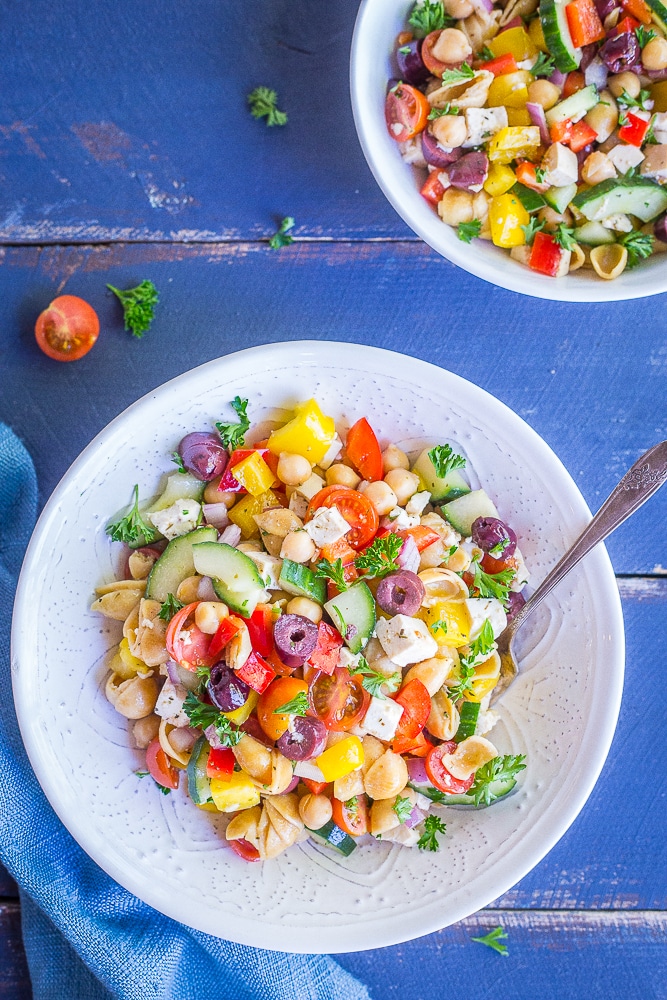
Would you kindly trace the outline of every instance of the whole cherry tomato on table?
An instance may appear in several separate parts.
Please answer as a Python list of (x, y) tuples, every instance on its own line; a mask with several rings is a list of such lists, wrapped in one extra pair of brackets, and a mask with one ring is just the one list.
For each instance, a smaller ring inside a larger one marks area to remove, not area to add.
[(35, 334), (38, 345), (47, 356), (58, 361), (72, 361), (80, 359), (92, 348), (98, 338), (100, 326), (97, 314), (89, 304), (77, 296), (65, 295), (55, 298), (38, 318), (35, 327)]

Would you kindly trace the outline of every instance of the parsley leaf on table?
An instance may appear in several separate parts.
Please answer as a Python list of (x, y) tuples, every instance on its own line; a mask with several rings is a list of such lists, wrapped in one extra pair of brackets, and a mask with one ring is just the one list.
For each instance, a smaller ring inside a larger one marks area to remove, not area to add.
[(315, 576), (317, 578), (330, 579), (341, 593), (349, 588), (344, 576), (345, 568), (340, 557), (333, 562), (333, 563), (326, 559), (322, 559), (317, 565)]
[(288, 233), (295, 226), (295, 221), (293, 217), (284, 217), (276, 233), (269, 239), (269, 246), (273, 249), (279, 249), (293, 243), (295, 239)]
[(418, 849), (433, 851), (438, 851), (440, 846), (437, 838), (438, 834), (446, 834), (446, 825), (440, 818), (433, 815), (428, 815), (424, 822), (424, 831), (417, 843)]
[(159, 300), (158, 292), (152, 281), (144, 280), (137, 287), (124, 291), (120, 290), (109, 284), (106, 286), (120, 299), (124, 312), (124, 328), (132, 333), (139, 340), (149, 328), (154, 318), (155, 308)]
[(359, 569), (366, 569), (365, 578), (380, 578), (396, 571), (400, 568), (395, 561), (401, 549), (403, 541), (398, 535), (390, 533), (381, 538), (376, 538), (361, 555), (355, 559), (354, 565)]
[(157, 616), (162, 620), (169, 622), (185, 605), (176, 598), (172, 593), (168, 593), (166, 600), (162, 604)]
[(107, 525), (105, 530), (112, 540), (123, 542), (129, 545), (135, 545), (143, 535), (144, 541), (153, 541), (157, 537), (155, 529), (144, 521), (139, 511), (138, 498), (138, 485), (134, 485), (133, 494), (133, 503), (128, 513), (118, 521)]
[(525, 760), (525, 755), (499, 755), (484, 765), (476, 771), (474, 781), (467, 793), (473, 796), (475, 806), (484, 805), (489, 805), (499, 797), (494, 794), (490, 786), (497, 781), (508, 781), (515, 778), (518, 773), (526, 767)]
[(215, 425), (221, 438), (223, 446), (231, 450), (243, 447), (245, 434), (251, 425), (246, 411), (248, 403), (247, 399), (242, 400), (238, 395), (230, 404), (239, 418), (239, 422), (231, 423), (216, 422)]
[(508, 935), (504, 931), (503, 925), (499, 925), (493, 930), (486, 935), (481, 937), (473, 937), (471, 940), (482, 944), (493, 949), (500, 954), (506, 956), (508, 955), (508, 949), (506, 945), (501, 943), (501, 939), (507, 939)]
[(266, 117), (266, 124), (270, 127), (276, 125), (281, 126), (285, 125), (288, 119), (287, 114), (277, 109), (276, 104), (278, 99), (276, 91), (266, 87), (258, 87), (248, 95), (247, 100), (250, 107), (251, 114), (256, 118)]
[(188, 692), (182, 707), (190, 721), (191, 726), (195, 728), (207, 729), (210, 725), (214, 726), (217, 734), (223, 746), (232, 747), (239, 743), (245, 733), (231, 724), (229, 719), (214, 706), (201, 702), (192, 692)]
[[(445, 478), (450, 471), (465, 467), (467, 461), (462, 456), (454, 452), (450, 445), (437, 445), (428, 451), (428, 456), (432, 463), (436, 472), (437, 478)], [(481, 226), (480, 220), (476, 220), (479, 226)], [(473, 225), (473, 223), (466, 224), (461, 225)]]

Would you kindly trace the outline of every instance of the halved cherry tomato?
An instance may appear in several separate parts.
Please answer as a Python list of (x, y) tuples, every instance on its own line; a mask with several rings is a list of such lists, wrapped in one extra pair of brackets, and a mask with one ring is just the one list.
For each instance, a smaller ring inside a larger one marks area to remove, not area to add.
[(387, 93), (385, 105), (385, 117), (390, 136), (398, 142), (404, 142), (424, 130), (431, 108), (427, 99), (420, 91), (408, 84), (400, 83)]
[(346, 486), (329, 486), (318, 492), (309, 502), (306, 520), (310, 519), (318, 508), (325, 507), (330, 508), (335, 507), (346, 521), (351, 525), (351, 530), (346, 534), (346, 539), (350, 546), (357, 550), (366, 546), (374, 538), (379, 526), (379, 519), (376, 509), (368, 499), (361, 493)]
[(349, 459), (363, 479), (370, 482), (381, 480), (383, 476), (383, 464), (382, 453), (376, 435), (366, 418), (362, 417), (349, 429), (346, 440), (346, 453)]
[(518, 562), (514, 556), (509, 557), (506, 560), (496, 559), (486, 552), (481, 561), (481, 567), (484, 572), (488, 574), (496, 574), (504, 570), (511, 568), (516, 572), (518, 569)]
[(171, 765), (165, 752), (162, 748), (158, 736), (149, 745), (146, 751), (146, 765), (153, 779), (160, 785), (166, 788), (173, 789), (178, 788), (179, 780), (179, 771)]
[(257, 718), (263, 730), (270, 739), (277, 740), (284, 734), (288, 727), (289, 715), (285, 714), (275, 714), (276, 709), (293, 700), (301, 692), (308, 694), (308, 686), (305, 681), (290, 677), (277, 677), (261, 695), (256, 708)]
[(404, 711), (399, 721), (396, 732), (396, 738), (406, 738), (414, 740), (422, 731), (427, 721), (431, 711), (431, 698), (424, 684), (416, 677), (403, 687), (396, 696), (394, 700), (403, 707)]
[(366, 794), (360, 794), (345, 802), (336, 798), (332, 798), (333, 819), (334, 823), (350, 836), (357, 837), (367, 834), (369, 823), (369, 812)]
[(451, 64), (447, 64), (439, 60), (432, 54), (432, 50), (436, 43), (441, 33), (441, 28), (432, 32), (425, 37), (422, 43), (421, 55), (424, 63), (428, 70), (436, 77), (441, 78), (443, 73), (447, 70), (455, 67)]
[(81, 298), (70, 295), (56, 297), (38, 317), (35, 327), (35, 336), (39, 347), (49, 357), (58, 361), (72, 361), (80, 359), (92, 348), (98, 338), (100, 326), (98, 316), (92, 307)]
[(202, 632), (196, 624), (187, 620), (193, 617), (196, 608), (200, 602), (194, 602), (181, 609), (171, 620), (167, 629), (165, 640), (169, 656), (187, 670), (195, 671), (200, 666), (212, 666), (216, 661), (216, 656), (210, 653), (212, 636)]
[(317, 795), (322, 794), (327, 787), (328, 782), (319, 782), (303, 777), (300, 779), (312, 794)]
[(235, 758), (231, 749), (226, 747), (218, 748), (211, 748), (209, 751), (206, 770), (207, 777), (228, 780), (231, 776), (234, 770)]
[(309, 696), (312, 709), (328, 729), (336, 731), (347, 731), (361, 721), (367, 710), (370, 702), (370, 695), (363, 686), (360, 677), (351, 675), (347, 669), (337, 667), (332, 675), (319, 673), (311, 682)]
[(259, 850), (242, 837), (241, 839), (233, 840), (228, 842), (233, 851), (246, 862), (255, 862), (260, 860)]
[(453, 753), (457, 746), (456, 741), (448, 741), (432, 749), (426, 757), (425, 766), (428, 777), (432, 784), (440, 790), (449, 794), (462, 794), (468, 791), (474, 781), (474, 772), (469, 778), (464, 780), (454, 777), (445, 767), (442, 760), (443, 756)]

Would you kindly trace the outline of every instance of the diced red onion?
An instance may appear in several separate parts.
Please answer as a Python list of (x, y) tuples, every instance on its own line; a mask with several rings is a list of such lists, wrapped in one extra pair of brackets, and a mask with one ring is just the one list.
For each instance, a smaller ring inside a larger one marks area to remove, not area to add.
[(223, 744), (213, 723), (204, 730), (204, 733), (212, 749), (223, 749)]
[(168, 677), (171, 682), (175, 685), (180, 684), (180, 678), (178, 672), (178, 664), (173, 661), (174, 660), (169, 659), (166, 664), (166, 668)]
[(414, 573), (418, 572), (420, 561), (420, 554), (417, 546), (412, 536), (406, 536), (396, 559), (396, 563), (404, 570), (408, 570)]
[(586, 85), (595, 85), (599, 92), (604, 89), (607, 83), (608, 75), (608, 69), (598, 58), (594, 58), (586, 67), (584, 73)]
[(493, 0), (471, 0), (472, 4), (475, 9), (483, 12), (490, 13), (493, 11)]
[(224, 529), (229, 523), (228, 511), (225, 503), (214, 503), (203, 505), (203, 514), (207, 524), (211, 525), (220, 531)]
[(652, 81), (661, 81), (667, 79), (667, 67), (666, 69), (656, 70), (648, 70), (642, 69), (642, 73), (649, 77)]
[(190, 690), (196, 690), (199, 684), (199, 679), (195, 673), (182, 667), (177, 663), (171, 659), (166, 662), (167, 674), (173, 685)]
[(410, 758), (407, 762), (408, 776), (409, 774), (410, 781), (418, 785), (431, 784), (427, 774), (423, 758)]
[(197, 591), (199, 600), (204, 601), (210, 601), (217, 602), (219, 599), (215, 591), (210, 577), (202, 577), (198, 584)]
[(237, 546), (241, 539), (241, 530), (239, 526), (235, 524), (229, 524), (223, 531), (219, 537), (219, 542), (227, 544), (233, 547)]
[[(523, 27), (524, 23), (521, 17), (517, 15), (499, 29), (498, 34), (499, 35), (508, 30), (517, 27)], [(492, 6), (489, 10), (493, 10)]]
[(543, 106), (534, 102), (527, 102), (526, 108), (534, 125), (539, 126), (541, 142), (547, 146), (551, 144), (551, 139)]
[(548, 78), (551, 83), (560, 88), (564, 86), (566, 75), (565, 73), (558, 69), (554, 69), (554, 70), (550, 77)]
[(419, 807), (415, 806), (412, 811), (409, 817), (404, 824), (406, 827), (411, 829), (423, 820), (425, 816), (425, 814)]

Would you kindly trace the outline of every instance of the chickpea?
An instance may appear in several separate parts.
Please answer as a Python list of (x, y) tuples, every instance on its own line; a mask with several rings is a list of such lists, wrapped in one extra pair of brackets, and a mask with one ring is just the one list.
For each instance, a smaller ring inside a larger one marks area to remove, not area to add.
[(568, 208), (562, 214), (548, 206), (546, 206), (538, 212), (538, 217), (539, 221), (544, 221), (547, 229), (556, 228), (562, 223), (568, 226), (572, 224), (572, 215)]
[(200, 599), (198, 589), (201, 577), (196, 575), (185, 578), (179, 585), (175, 597), (183, 604), (188, 604), (196, 602)]
[(442, 540), (438, 540), (425, 548), (420, 554), (419, 571), (440, 566), (445, 558), (446, 548), (445, 544)]
[(593, 185), (616, 176), (616, 170), (613, 163), (605, 153), (598, 151), (594, 151), (585, 160), (582, 167), (582, 178), (585, 183)]
[(650, 70), (661, 70), (667, 68), (667, 40), (657, 37), (649, 41), (642, 51), (642, 63), (645, 69)]
[(397, 469), (389, 472), (385, 477), (385, 483), (390, 486), (396, 495), (399, 505), (403, 506), (419, 488), (420, 483), (418, 475), (409, 471), (401, 469)]
[(201, 631), (207, 634), (213, 635), (217, 632), (221, 622), (229, 615), (229, 611), (227, 607), (224, 603), (217, 601), (203, 601), (197, 605), (195, 612), (195, 623)]
[(303, 528), (288, 532), (284, 539), (280, 551), (280, 557), (284, 559), (288, 559), (298, 563), (305, 563), (312, 559), (316, 549), (315, 544), (307, 532)]
[(326, 481), (328, 486), (337, 485), (347, 486), (355, 490), (361, 481), (360, 477), (349, 467), (343, 464), (338, 463), (333, 465), (327, 470), (325, 474)]
[(448, 148), (453, 148), (461, 146), (465, 141), (467, 134), (467, 128), (465, 120), (462, 116), (456, 115), (443, 115), (432, 122), (430, 129), (431, 132), (441, 146)]
[[(636, 99), (639, 95), (641, 88), (641, 84), (638, 76), (634, 73), (630, 71), (625, 71), (609, 78), (607, 85), (614, 97), (619, 97), (625, 90), (631, 97)], [(642, 54), (642, 62), (644, 60)]]
[(152, 674), (144, 676), (138, 675), (117, 685), (115, 692), (109, 697), (110, 682), (107, 683), (107, 695), (117, 711), (128, 719), (140, 719), (153, 714), (158, 695), (157, 684)]
[(558, 87), (546, 79), (537, 79), (530, 84), (528, 88), (528, 95), (529, 101), (539, 104), (546, 110), (552, 108), (560, 99), (560, 91)]
[(192, 748), (198, 737), (196, 732), (188, 726), (187, 727), (172, 728), (168, 735), (168, 741), (173, 749), (178, 753), (182, 754), (189, 752)]
[(453, 28), (447, 28), (441, 31), (431, 49), (433, 57), (441, 62), (450, 64), (462, 62), (472, 56), (472, 48), (465, 34), (460, 30)]
[(300, 799), (299, 804), (299, 814), (305, 826), (310, 829), (315, 830), (321, 829), (332, 817), (332, 804), (329, 798), (324, 795), (307, 794)]
[(158, 736), (161, 719), (156, 715), (152, 714), (136, 721), (132, 731), (134, 741), (137, 748), (144, 749)]
[(385, 474), (394, 469), (400, 468), (405, 470), (409, 469), (409, 460), (407, 455), (399, 448), (395, 444), (390, 444), (383, 453), (383, 469)]
[(398, 502), (396, 494), (389, 484), (383, 481), (373, 482), (368, 484), (364, 492), (376, 510), (379, 516), (383, 516), (387, 514), (396, 506)]
[(447, 14), (456, 19), (464, 19), (474, 12), (474, 7), (471, 0), (445, 0), (444, 5)]
[[(613, 133), (618, 123), (618, 108), (615, 100), (609, 89), (600, 92), (600, 102), (587, 113), (584, 120), (597, 132), (599, 144), (604, 143)], [(633, 77), (633, 73), (619, 75)]]
[(312, 468), (310, 462), (301, 455), (284, 452), (280, 454), (277, 469), (277, 476), (284, 483), (288, 485), (297, 486), (301, 485), (309, 479), (312, 473)]
[(317, 625), (322, 620), (323, 612), (321, 606), (316, 602), (308, 598), (302, 597), (295, 597), (288, 602), (285, 611), (289, 614), (296, 614), (305, 617)]
[(470, 222), (474, 219), (473, 202), (473, 197), (470, 192), (453, 188), (448, 188), (439, 202), (437, 207), (438, 213), (442, 221), (451, 226), (457, 227), (461, 222)]
[(219, 477), (207, 483), (204, 492), (204, 503), (224, 503), (228, 510), (235, 504), (238, 499), (238, 494), (227, 491), (220, 491), (218, 487), (222, 477)]
[(143, 580), (147, 578), (151, 570), (154, 563), (158, 557), (158, 553), (148, 549), (139, 549), (131, 553), (129, 557), (128, 564), (130, 575), (134, 580)]

